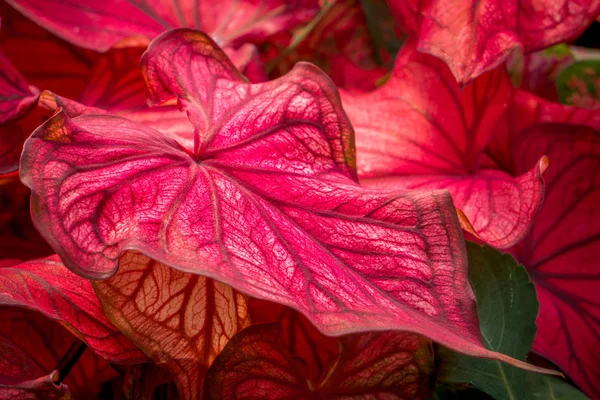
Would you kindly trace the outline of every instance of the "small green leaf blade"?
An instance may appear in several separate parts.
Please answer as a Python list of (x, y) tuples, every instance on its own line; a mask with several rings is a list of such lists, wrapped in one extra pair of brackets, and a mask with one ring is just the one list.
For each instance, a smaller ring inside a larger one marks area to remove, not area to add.
[[(488, 245), (482, 246), (467, 241), (469, 261), (469, 278), (478, 303), (478, 313), (483, 340), (487, 348), (524, 360), (532, 345), (537, 329), (535, 322), (539, 309), (535, 287), (524, 267), (518, 264), (511, 255), (501, 253)], [(492, 360), (473, 358), (439, 347), (437, 352), (438, 360), (438, 383), (455, 384), (469, 383), (498, 400), (561, 399), (577, 400), (586, 398), (581, 392), (559, 379), (521, 370), (504, 363)]]

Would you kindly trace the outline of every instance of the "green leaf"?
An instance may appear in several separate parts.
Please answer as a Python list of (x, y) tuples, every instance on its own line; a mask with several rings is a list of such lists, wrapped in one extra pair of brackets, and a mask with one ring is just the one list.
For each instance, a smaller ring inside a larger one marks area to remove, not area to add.
[(360, 2), (366, 18), (368, 28), (373, 45), (376, 51), (375, 55), (379, 64), (384, 66), (383, 54), (387, 53), (390, 57), (389, 63), (393, 64), (393, 61), (403, 42), (402, 38), (398, 37), (397, 33), (401, 30), (392, 16), (385, 0), (361, 0)]
[[(467, 242), (467, 247), (469, 258), (469, 278), (477, 300), (481, 331), (484, 343), (488, 349), (504, 353), (518, 359), (524, 360), (532, 346), (537, 329), (535, 322), (539, 308), (536, 292), (527, 272), (523, 266), (519, 265), (511, 255), (502, 253), (490, 247)], [(584, 395), (573, 387), (557, 379), (519, 369), (498, 361), (470, 357), (439, 347), (437, 352), (438, 360), (438, 381), (446, 384), (469, 383), (498, 400), (558, 399), (569, 395), (569, 400), (586, 399)]]
[(556, 83), (557, 91), (560, 101), (565, 104), (586, 108), (596, 108), (600, 107), (600, 60), (584, 60), (573, 64), (561, 71), (557, 78)]

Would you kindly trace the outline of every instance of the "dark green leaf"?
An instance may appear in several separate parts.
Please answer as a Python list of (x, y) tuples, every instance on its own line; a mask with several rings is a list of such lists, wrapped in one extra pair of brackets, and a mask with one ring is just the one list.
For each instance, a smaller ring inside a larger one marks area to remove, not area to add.
[[(400, 30), (387, 5), (386, 1), (382, 0), (361, 0), (360, 2), (367, 21), (367, 25), (373, 45), (376, 50), (376, 58), (380, 65), (384, 65), (387, 61), (391, 65), (403, 42), (402, 38), (397, 35)], [(390, 60), (385, 60), (383, 56), (386, 52)]]
[(600, 60), (585, 60), (573, 64), (566, 68), (558, 75), (556, 83), (559, 98), (562, 103), (585, 108), (596, 108), (600, 107)]
[[(535, 322), (539, 308), (535, 288), (525, 268), (518, 264), (511, 255), (502, 253), (488, 246), (482, 246), (467, 242), (469, 258), (469, 278), (477, 299), (481, 330), (484, 343), (488, 349), (504, 353), (518, 359), (524, 360), (533, 343), (536, 331)], [(497, 361), (468, 357), (440, 347), (438, 353), (439, 381), (445, 383), (469, 383), (489, 394), (497, 400), (540, 399), (558, 399), (562, 396), (569, 396), (571, 400), (587, 398), (573, 387), (557, 379), (525, 371)]]

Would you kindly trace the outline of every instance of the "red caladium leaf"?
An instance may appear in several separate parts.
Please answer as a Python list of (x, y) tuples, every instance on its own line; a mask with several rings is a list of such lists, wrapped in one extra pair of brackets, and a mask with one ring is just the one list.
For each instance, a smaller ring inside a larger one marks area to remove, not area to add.
[(37, 130), (26, 143), (20, 177), (32, 190), (32, 215), (36, 225), (69, 268), (83, 275), (100, 279), (112, 276), (118, 267), (121, 252), (136, 249), (151, 258), (185, 271), (212, 277), (256, 297), (269, 299), (299, 309), (326, 334), (339, 334), (376, 329), (414, 330), (460, 352), (506, 360), (529, 369), (533, 367), (485, 349), (481, 343), (473, 298), (467, 278), (462, 234), (448, 192), (407, 192), (372, 190), (356, 184), (351, 127), (342, 109), (335, 86), (319, 69), (302, 63), (282, 79), (250, 86), (211, 39), (198, 32), (183, 29), (165, 33), (154, 41), (141, 62), (153, 104), (160, 104), (176, 97), (195, 127), (194, 147), (186, 147), (160, 132), (117, 117), (90, 114), (70, 119), (61, 111)]
[(228, 286), (208, 278), (179, 271), (154, 261), (143, 255), (133, 252), (125, 252), (121, 258), (119, 272), (109, 280), (94, 283), (94, 287), (109, 318), (141, 349), (155, 362), (171, 372), (174, 377), (181, 396), (186, 399), (201, 399), (205, 374), (209, 366), (231, 337), (249, 324), (245, 297)]
[[(68, 330), (56, 321), (52, 321), (37, 312), (22, 308), (2, 306), (0, 310), (0, 348), (2, 352), (2, 361), (0, 361), (0, 383), (18, 387), (53, 373), (61, 360), (76, 339)], [(102, 384), (116, 377), (116, 374), (107, 362), (97, 356), (89, 349), (84, 352), (65, 378), (64, 383), (73, 394), (75, 398), (84, 399), (93, 398), (100, 390)], [(0, 394), (4, 391), (0, 387)]]
[(60, 261), (59, 257), (55, 255), (44, 259), (29, 261), (21, 264), (0, 269), (0, 306), (21, 307), (36, 311), (48, 318), (59, 322), (87, 344), (94, 352), (111, 362), (120, 363), (136, 363), (148, 361), (146, 357), (130, 342), (122, 335), (116, 329), (104, 315), (100, 304), (93, 290), (90, 282), (70, 272)]
[(542, 174), (546, 166), (545, 159), (531, 166), (532, 170), (515, 179), (501, 170), (480, 169), (480, 159), (490, 139), (494, 125), (503, 112), (511, 92), (510, 82), (504, 71), (499, 69), (480, 77), (473, 84), (461, 91), (447, 67), (434, 57), (416, 52), (414, 43), (406, 45), (398, 56), (392, 76), (380, 89), (367, 94), (341, 92), (344, 106), (356, 130), (358, 172), (362, 183), (369, 186), (423, 189), (448, 189), (452, 195), (456, 206), (461, 212), (463, 227), (494, 246), (504, 248), (517, 243), (527, 231), (542, 198), (543, 188)]
[(116, 400), (154, 400), (155, 390), (162, 390), (157, 387), (165, 385), (167, 393), (162, 396), (157, 396), (162, 400), (172, 400), (179, 399), (177, 390), (172, 384), (172, 379), (169, 373), (155, 364), (139, 364), (129, 367), (113, 384), (113, 393)]
[[(63, 384), (55, 384), (57, 378), (56, 371), (49, 375), (28, 381), (20, 382), (13, 384), (0, 381), (0, 399), (5, 400), (59, 400), (57, 399), (71, 400), (72, 396), (67, 386)], [(0, 344), (3, 356), (8, 354), (9, 360), (12, 358), (10, 353), (17, 349), (7, 348)]]
[(157, 2), (145, 0), (133, 2), (118, 0), (110, 0), (88, 4), (55, 0), (8, 0), (8, 2), (25, 15), (59, 36), (79, 46), (104, 52), (121, 40), (131, 36), (141, 35), (151, 39), (166, 30), (178, 27), (188, 27), (202, 30), (209, 33), (220, 44), (229, 44), (236, 48), (248, 41), (260, 41), (276, 32), (289, 30), (299, 24), (309, 21), (317, 11), (317, 0), (304, 0), (291, 3), (283, 0), (229, 0), (216, 3), (208, 0), (197, 1), (185, 0), (170, 2)]
[[(0, 32), (0, 42), (8, 59), (24, 77), (29, 84), (41, 89), (50, 90), (64, 96), (72, 98), (77, 98), (87, 83), (93, 66), (100, 54), (74, 46), (52, 34), (34, 23), (4, 2), (0, 2), (0, 17), (2, 21)], [(37, 126), (42, 121), (38, 121)]]
[(278, 322), (282, 328), (282, 337), (289, 352), (302, 358), (306, 363), (304, 374), (311, 382), (317, 382), (328, 372), (326, 368), (339, 355), (338, 338), (323, 335), (309, 320), (300, 313), (291, 308), (265, 300), (249, 298), (248, 305), (252, 323)]
[(493, 165), (514, 175), (519, 173), (514, 155), (513, 141), (526, 129), (537, 124), (548, 123), (566, 123), (591, 127), (600, 130), (600, 112), (596, 111), (567, 106), (545, 100), (523, 90), (516, 90), (510, 100), (507, 108), (501, 119), (498, 120), (493, 129), (494, 133), (491, 140), (486, 149), (487, 161)]
[(600, 398), (600, 348), (597, 343), (600, 330), (600, 305), (597, 298), (600, 287), (600, 265), (597, 260), (597, 255), (600, 250), (600, 207), (600, 131), (587, 127), (563, 124), (542, 124), (531, 128), (518, 137), (515, 146), (519, 169), (542, 154), (547, 154), (552, 162), (547, 174), (546, 198), (530, 233), (519, 246), (516, 252), (520, 261), (528, 268), (531, 278), (535, 282), (540, 303), (540, 312), (537, 322), (538, 330), (533, 349), (559, 366), (592, 398)]
[(29, 209), (29, 203), (30, 193), (29, 189), (18, 180), (18, 173), (14, 173), (0, 177), (0, 260), (7, 258), (26, 260), (28, 259), (47, 256), (54, 253), (32, 224)]
[(340, 338), (341, 352), (339, 357), (327, 367), (329, 371), (324, 380), (313, 382), (306, 379), (301, 362), (292, 355), (281, 338), (282, 328), (277, 324), (256, 324), (235, 335), (209, 370), (206, 390), (208, 399), (289, 399), (293, 398), (312, 399), (358, 399), (375, 398), (398, 399), (427, 399), (433, 385), (433, 352), (429, 341), (417, 335), (405, 332), (356, 334)]
[(5, 174), (16, 170), (19, 162), (19, 156), (22, 149), (23, 138), (17, 123), (11, 122), (30, 112), (36, 105), (39, 92), (36, 88), (29, 86), (26, 81), (19, 73), (9, 61), (0, 48), (0, 174)]
[(574, 38), (581, 34), (600, 12), (600, 0), (542, 0), (515, 0), (508, 3), (497, 0), (475, 1), (450, 0), (434, 1), (429, 0), (421, 1), (388, 0), (390, 7), (408, 32), (419, 40), (419, 50), (436, 56), (445, 61), (460, 84), (465, 85), (478, 76), (493, 69), (504, 61), (513, 50), (521, 48), (527, 53), (545, 48), (557, 43)]

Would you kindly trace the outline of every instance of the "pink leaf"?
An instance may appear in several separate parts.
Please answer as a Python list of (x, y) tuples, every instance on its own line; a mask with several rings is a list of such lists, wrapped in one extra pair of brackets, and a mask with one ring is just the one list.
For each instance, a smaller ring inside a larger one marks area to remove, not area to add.
[(370, 93), (362, 94), (342, 92), (344, 106), (356, 130), (358, 172), (363, 184), (382, 188), (447, 189), (452, 194), (455, 206), (461, 211), (463, 227), (494, 246), (504, 248), (514, 245), (526, 233), (542, 199), (543, 183), (541, 176), (547, 161), (542, 160), (529, 166), (532, 170), (515, 179), (504, 171), (481, 169), (480, 162), (484, 151), (490, 140), (495, 124), (504, 111), (511, 92), (510, 82), (504, 71), (499, 69), (483, 75), (462, 91), (445, 65), (435, 58), (416, 52), (414, 44), (406, 44), (398, 56), (392, 76), (384, 86)]
[(0, 305), (25, 308), (36, 311), (48, 318), (59, 322), (82, 340), (97, 354), (111, 362), (120, 363), (138, 363), (147, 361), (146, 357), (113, 326), (105, 316), (101, 306), (93, 290), (90, 282), (69, 271), (60, 261), (57, 255), (43, 259), (30, 261), (17, 265), (2, 267), (0, 277)]
[(519, 260), (528, 268), (532, 279), (536, 284), (540, 305), (540, 313), (537, 320), (538, 330), (533, 349), (559, 366), (592, 398), (600, 398), (600, 348), (597, 343), (600, 330), (600, 304), (597, 299), (600, 288), (600, 266), (597, 256), (600, 251), (600, 171), (600, 132), (591, 128), (566, 124), (540, 124), (529, 129), (520, 136), (515, 144), (518, 167), (523, 170), (522, 165), (534, 160), (541, 154), (548, 154), (550, 165), (546, 178), (547, 184), (545, 201), (529, 235), (520, 244), (517, 251)]
[(152, 101), (157, 104), (177, 98), (196, 129), (194, 148), (186, 147), (161, 133), (121, 118), (104, 115), (88, 115), (69, 119), (62, 111), (39, 128), (28, 141), (22, 159), (22, 179), (32, 190), (32, 216), (37, 226), (68, 267), (84, 276), (105, 279), (116, 273), (120, 253), (132, 249), (180, 270), (212, 277), (250, 295), (289, 305), (305, 314), (322, 332), (333, 335), (368, 330), (395, 329), (416, 331), (463, 353), (501, 359), (528, 367), (505, 356), (486, 350), (481, 343), (473, 298), (467, 278), (462, 233), (448, 192), (406, 192), (373, 190), (359, 186), (355, 180), (352, 129), (343, 111), (335, 85), (320, 71), (310, 64), (300, 64), (284, 78), (250, 86), (208, 36), (187, 29), (164, 33), (152, 43), (142, 62)]
[(58, 0), (8, 0), (8, 3), (39, 24), (66, 40), (79, 46), (104, 52), (121, 40), (131, 36), (144, 36), (150, 39), (167, 30), (179, 27), (188, 27), (202, 30), (208, 33), (218, 42), (223, 45), (228, 44), (237, 47), (246, 42), (259, 41), (280, 31), (287, 31), (299, 24), (309, 21), (317, 11), (317, 0), (307, 0), (292, 2), (281, 0), (231, 0), (216, 2), (208, 0), (187, 0), (171, 2), (107, 0), (93, 3), (66, 2)]
[(418, 38), (418, 49), (442, 59), (450, 68), (460, 85), (466, 85), (478, 76), (493, 69), (502, 63), (514, 49), (521, 48), (527, 53), (575, 38), (582, 33), (600, 12), (600, 1), (596, 0), (513, 0), (508, 2), (499, 0), (471, 1), (456, 0), (424, 1), (413, 0), (406, 2), (402, 0), (388, 0), (390, 7), (400, 19), (401, 24), (406, 27), (408, 33)]
[(212, 366), (207, 377), (207, 399), (257, 399), (261, 398), (280, 399), (300, 398), (305, 399), (357, 399), (384, 398), (392, 400), (411, 399), (427, 399), (431, 393), (433, 369), (433, 354), (429, 340), (410, 333), (402, 332), (371, 333), (350, 335), (340, 338), (341, 350), (339, 357), (328, 364), (326, 378), (315, 382), (306, 379), (302, 362), (288, 351), (281, 337), (281, 327), (277, 324), (258, 324), (245, 329), (233, 338)]
[[(15, 382), (3, 382), (0, 378), (0, 398), (8, 400), (58, 400), (60, 399), (67, 400), (71, 399), (71, 394), (68, 387), (63, 384), (58, 384), (54, 382), (58, 379), (56, 371), (54, 371), (48, 375), (36, 379), (14, 383)], [(14, 349), (8, 348), (4, 348), (3, 344), (0, 344), (3, 356), (9, 354), (9, 359), (13, 355), (9, 353)]]

